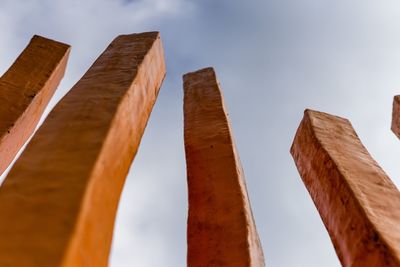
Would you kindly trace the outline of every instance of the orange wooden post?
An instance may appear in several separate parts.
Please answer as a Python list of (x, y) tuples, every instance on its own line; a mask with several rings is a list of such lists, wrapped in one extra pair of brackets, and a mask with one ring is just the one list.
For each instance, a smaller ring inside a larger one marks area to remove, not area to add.
[(137, 150), (149, 116), (165, 74), (165, 68), (162, 44), (158, 32), (124, 35), (116, 38), (65, 97), (56, 105), (30, 142), (11, 170), (0, 190), (0, 266), (5, 267), (103, 267), (108, 265), (108, 258), (118, 200), (128, 171)]
[(292, 146), (291, 151), (299, 172), (323, 220), (343, 266), (348, 267), (382, 266), (389, 267), (400, 267), (400, 192), (364, 147), (348, 120), (316, 111), (306, 110), (302, 121), (298, 129)]
[(51, 40), (38, 36), (34, 36), (26, 48), (8, 70), (0, 79), (0, 176), (12, 161), (18, 152), (33, 132), (44, 110), (54, 93), (64, 74), (70, 49), (68, 45)]
[(188, 242), (187, 267), (220, 266), (241, 267), (250, 266), (264, 266), (264, 258), (251, 210), (246, 188), (244, 175), (235, 146), (225, 108), (222, 95), (213, 68), (208, 68), (184, 75), (184, 133), (189, 193), (189, 209), (187, 238)]

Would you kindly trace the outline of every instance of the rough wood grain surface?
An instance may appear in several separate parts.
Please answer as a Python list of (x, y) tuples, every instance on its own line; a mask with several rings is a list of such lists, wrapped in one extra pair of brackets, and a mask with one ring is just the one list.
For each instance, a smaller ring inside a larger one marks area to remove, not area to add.
[(158, 32), (122, 35), (115, 39), (77, 83), (49, 114), (11, 170), (0, 190), (0, 267), (102, 267), (107, 266), (117, 204), (129, 168), (138, 148), (145, 127), (165, 74), (165, 68), (162, 44)]
[(292, 146), (291, 151), (299, 172), (315, 204), (328, 231), (342, 265), (346, 267), (389, 267), (400, 266), (400, 193), (390, 179), (378, 165), (362, 144), (348, 120), (316, 111), (306, 110), (302, 121), (298, 129)]
[(12, 161), (20, 149), (31, 135), (36, 127), (49, 101), (53, 95), (64, 74), (66, 67), (70, 49), (68, 45), (38, 36), (34, 36), (28, 45), (12, 65), (0, 79), (0, 176)]
[(400, 137), (400, 95), (398, 95), (394, 97), (393, 102), (392, 121), (391, 130), (392, 128), (393, 134), (394, 132), (399, 139)]
[(245, 178), (235, 146), (225, 108), (222, 95), (213, 68), (208, 68), (184, 75), (184, 132), (189, 194), (189, 209), (187, 239), (188, 244), (187, 267), (219, 266), (240, 267), (253, 266), (264, 266), (264, 257), (254, 222), (245, 184)]

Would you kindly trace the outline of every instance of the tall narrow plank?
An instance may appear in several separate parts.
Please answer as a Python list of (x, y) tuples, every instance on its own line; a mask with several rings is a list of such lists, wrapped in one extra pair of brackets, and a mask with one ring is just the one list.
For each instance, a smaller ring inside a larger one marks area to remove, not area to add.
[(246, 188), (244, 175), (235, 146), (223, 99), (215, 73), (212, 68), (208, 68), (184, 75), (184, 133), (189, 193), (189, 209), (187, 238), (188, 246), (187, 267), (218, 266), (242, 267), (249, 266), (264, 266), (264, 257), (254, 222)]
[(20, 149), (34, 131), (43, 112), (49, 101), (53, 95), (63, 76), (65, 71), (70, 50), (68, 45), (38, 36), (34, 36), (28, 45), (8, 70), (0, 79), (0, 176), (12, 161)]
[(392, 119), (391, 129), (399, 139), (400, 137), (400, 95), (396, 95), (393, 100)]
[(347, 267), (384, 266), (389, 267), (400, 266), (400, 192), (364, 147), (348, 120), (316, 111), (306, 110), (302, 121), (298, 129), (292, 146), (291, 151), (299, 172), (314, 202), (329, 233), (337, 253), (343, 266)]
[(107, 266), (116, 210), (120, 194), (128, 171), (136, 152), (165, 73), (163, 50), (159, 34), (154, 32), (140, 34), (122, 35), (115, 39), (65, 97), (56, 105), (30, 142), (11, 170), (0, 190), (0, 262), (0, 266), (37, 267), (100, 267)]

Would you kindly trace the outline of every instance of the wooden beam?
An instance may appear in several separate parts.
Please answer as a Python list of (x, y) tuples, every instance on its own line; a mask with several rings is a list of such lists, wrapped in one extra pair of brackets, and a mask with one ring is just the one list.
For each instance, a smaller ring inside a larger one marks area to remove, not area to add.
[(302, 121), (298, 129), (292, 146), (291, 151), (299, 172), (325, 224), (342, 265), (348, 267), (382, 266), (389, 267), (400, 266), (400, 193), (390, 179), (371, 156), (361, 142), (348, 120), (316, 111), (306, 110)]
[(53, 95), (63, 76), (65, 71), (70, 50), (68, 45), (38, 36), (34, 36), (28, 45), (12, 65), (0, 79), (0, 175), (4, 172), (21, 148), (32, 134), (36, 127), (49, 101)]
[(208, 68), (184, 75), (184, 133), (189, 193), (189, 209), (187, 238), (188, 246), (187, 267), (218, 266), (242, 267), (249, 266), (264, 266), (264, 257), (252, 214), (246, 188), (244, 175), (235, 146), (223, 99), (213, 68)]
[(116, 210), (124, 181), (136, 152), (165, 73), (163, 50), (159, 34), (154, 32), (140, 34), (122, 35), (114, 40), (78, 82), (55, 107), (41, 126), (11, 170), (0, 190), (0, 266), (37, 267), (107, 267)]
[(392, 119), (391, 129), (399, 139), (400, 137), (400, 95), (396, 96), (395, 96), (393, 100)]

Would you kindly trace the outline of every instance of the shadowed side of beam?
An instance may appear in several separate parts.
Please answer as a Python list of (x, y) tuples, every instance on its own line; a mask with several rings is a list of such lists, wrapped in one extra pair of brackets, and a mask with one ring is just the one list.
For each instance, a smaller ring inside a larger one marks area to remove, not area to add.
[(252, 214), (245, 184), (245, 180), (243, 172), (233, 139), (222, 96), (216, 76), (212, 67), (184, 75), (184, 133), (189, 195), (189, 210), (187, 235), (188, 248), (187, 267), (216, 266), (244, 267), (249, 266), (264, 266), (264, 258)]
[(392, 119), (391, 129), (399, 139), (400, 137), (400, 95), (396, 96), (395, 96), (393, 100)]
[(315, 204), (328, 231), (342, 265), (346, 267), (384, 266), (389, 267), (400, 266), (400, 193), (390, 179), (371, 156), (362, 144), (348, 120), (316, 111), (306, 110), (302, 121), (298, 129), (292, 146), (291, 151), (299, 172)]
[(137, 150), (148, 119), (165, 74), (164, 55), (159, 33), (151, 32), (142, 34), (122, 35), (116, 38), (95, 62), (81, 79), (54, 108), (43, 123), (11, 170), (0, 190), (0, 262), (0, 266), (5, 267), (17, 266), (22, 267), (107, 267), (116, 210), (124, 181)]
[(70, 49), (68, 45), (38, 36), (34, 36), (28, 45), (12, 65), (0, 79), (0, 176), (12, 161), (20, 149), (31, 135), (35, 128), (49, 101), (53, 95), (64, 74), (66, 67)]

